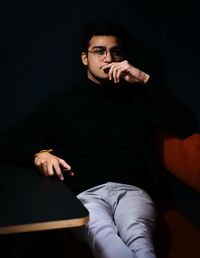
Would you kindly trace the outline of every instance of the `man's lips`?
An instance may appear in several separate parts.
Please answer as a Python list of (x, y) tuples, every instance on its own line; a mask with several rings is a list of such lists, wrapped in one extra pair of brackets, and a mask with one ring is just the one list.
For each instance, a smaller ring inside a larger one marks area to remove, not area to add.
[(102, 70), (107, 74), (109, 73), (110, 68), (105, 68), (105, 69), (102, 67), (99, 68)]

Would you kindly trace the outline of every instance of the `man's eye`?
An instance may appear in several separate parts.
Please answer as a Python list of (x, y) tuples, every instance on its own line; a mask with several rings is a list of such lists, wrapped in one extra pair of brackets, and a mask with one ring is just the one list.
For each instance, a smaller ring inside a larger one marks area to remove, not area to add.
[(122, 54), (123, 56), (122, 51), (118, 50), (114, 51), (112, 51), (113, 56), (122, 56)]
[(95, 50), (94, 53), (98, 55), (103, 55), (105, 52), (105, 50), (101, 49), (97, 50)]

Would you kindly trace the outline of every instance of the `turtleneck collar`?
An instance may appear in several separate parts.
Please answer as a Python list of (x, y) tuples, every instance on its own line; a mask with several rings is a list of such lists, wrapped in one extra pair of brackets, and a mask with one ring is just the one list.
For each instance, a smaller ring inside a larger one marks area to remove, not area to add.
[(122, 83), (118, 84), (112, 83), (114, 82), (108, 81), (107, 83), (103, 84), (97, 84), (90, 80), (91, 79), (85, 78), (84, 83), (82, 84), (84, 88), (88, 91), (98, 94), (108, 95), (112, 94), (116, 94), (122, 87)]

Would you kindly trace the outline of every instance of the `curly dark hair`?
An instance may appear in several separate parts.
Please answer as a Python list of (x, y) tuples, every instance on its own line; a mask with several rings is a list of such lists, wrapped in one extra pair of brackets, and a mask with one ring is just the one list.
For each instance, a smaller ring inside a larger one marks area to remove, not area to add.
[(92, 22), (85, 24), (82, 26), (81, 35), (80, 42), (81, 40), (81, 51), (86, 52), (87, 52), (89, 44), (90, 41), (93, 36), (102, 36), (100, 35), (114, 36), (116, 37), (118, 42), (121, 47), (125, 50), (126, 43), (127, 39), (128, 36), (123, 28), (119, 25), (113, 22), (109, 21), (105, 22)]

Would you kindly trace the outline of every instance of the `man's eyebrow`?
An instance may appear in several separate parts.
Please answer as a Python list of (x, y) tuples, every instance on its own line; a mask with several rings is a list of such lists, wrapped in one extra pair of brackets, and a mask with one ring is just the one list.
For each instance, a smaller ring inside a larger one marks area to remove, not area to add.
[(92, 49), (99, 48), (107, 49), (106, 48), (106, 46), (98, 45), (100, 46), (93, 46)]
[[(98, 45), (100, 46), (96, 45), (98, 46), (93, 46), (92, 49), (98, 48), (107, 49), (107, 47), (106, 46)], [(111, 49), (120, 49), (122, 48), (118, 45), (116, 45), (110, 48)]]

